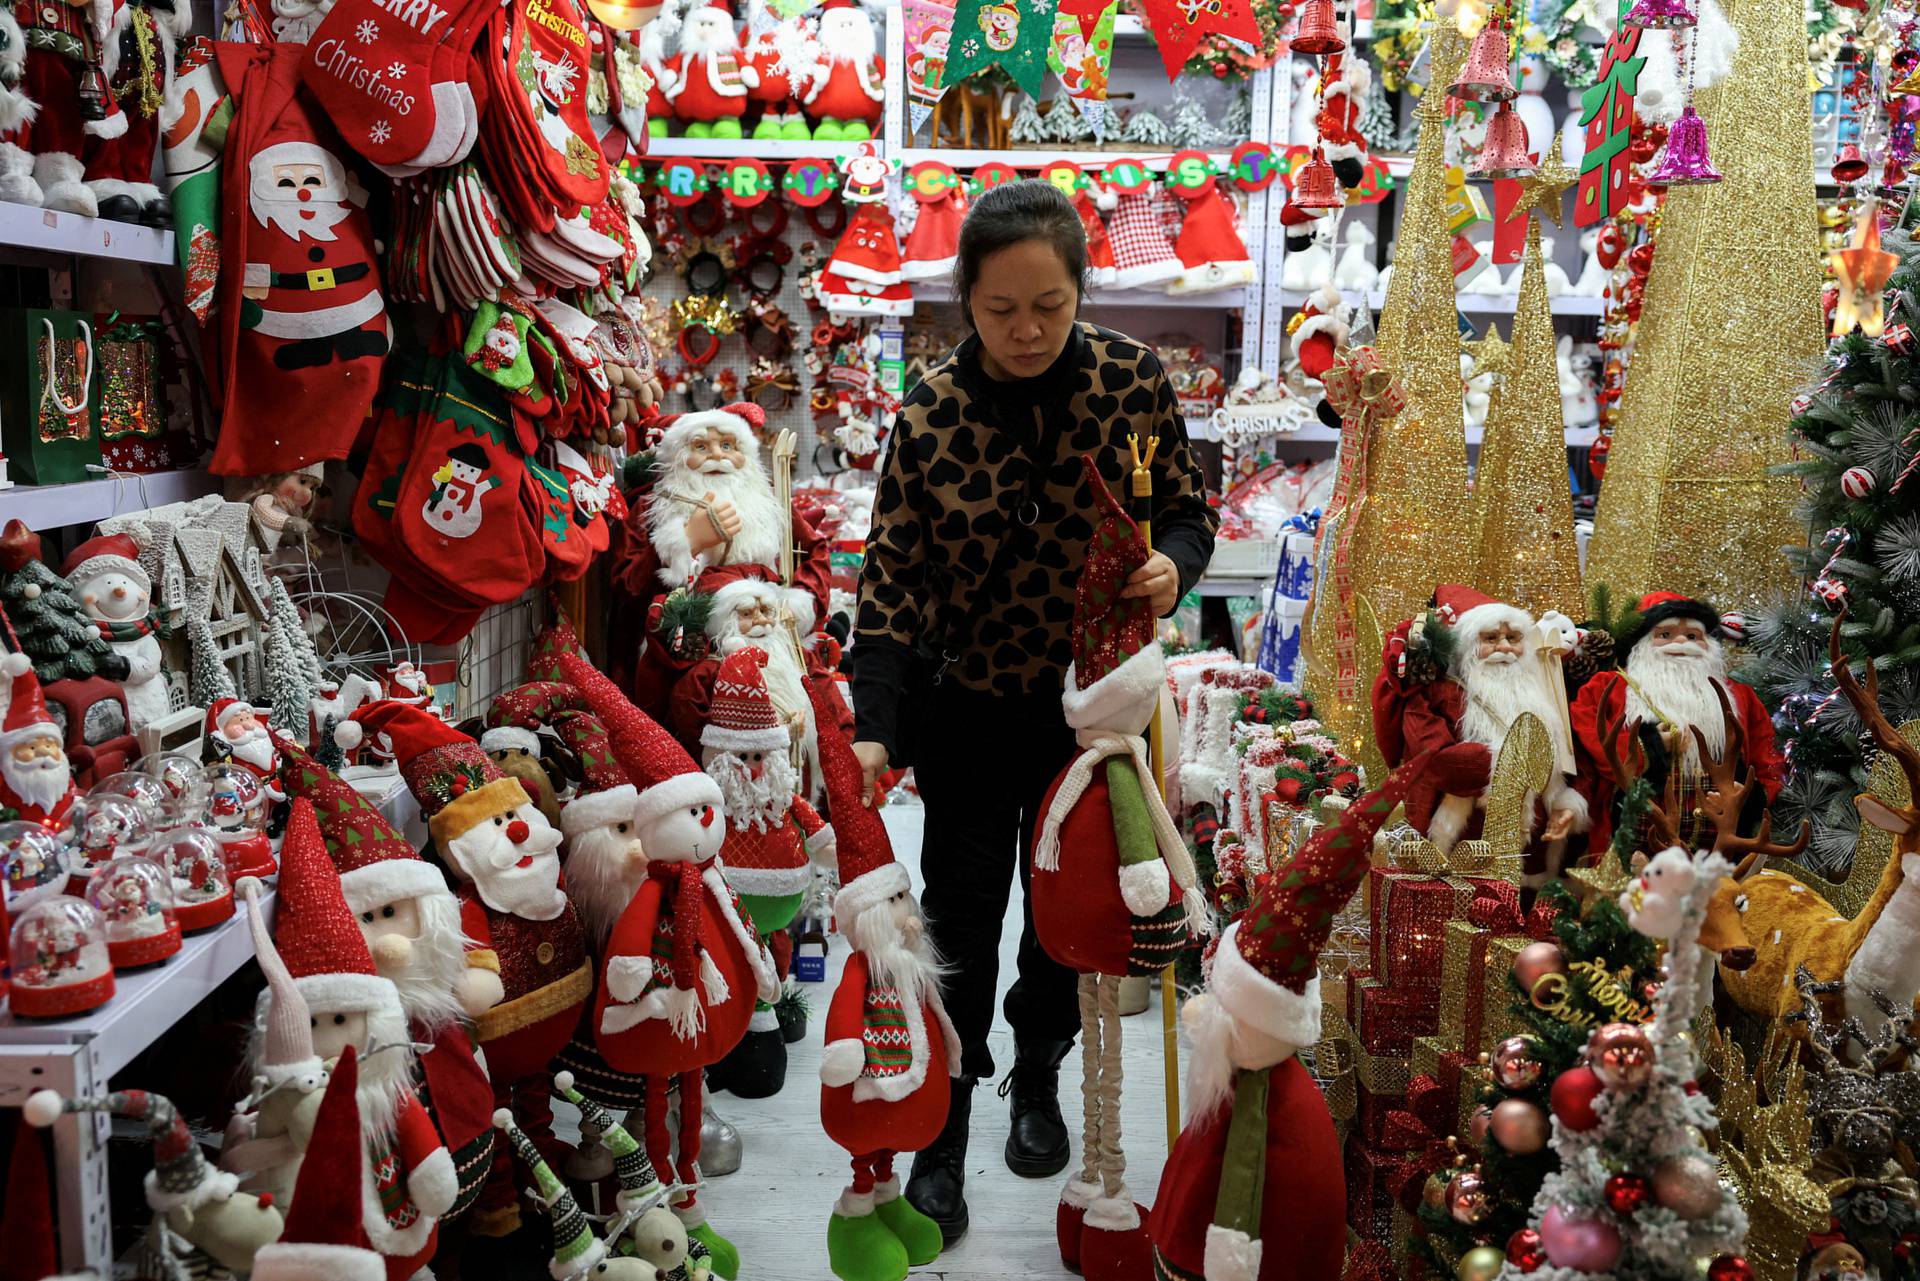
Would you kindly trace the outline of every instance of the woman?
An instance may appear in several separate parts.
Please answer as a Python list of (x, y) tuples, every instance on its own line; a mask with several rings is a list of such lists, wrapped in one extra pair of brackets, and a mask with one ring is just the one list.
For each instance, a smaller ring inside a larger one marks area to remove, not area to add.
[[(1129, 436), (1154, 437), (1153, 557), (1127, 581), (1126, 596), (1150, 598), (1156, 615), (1169, 614), (1211, 557), (1215, 525), (1172, 388), (1154, 352), (1142, 343), (1077, 319), (1088, 261), (1082, 224), (1070, 200), (1045, 181), (1025, 181), (992, 188), (973, 205), (959, 234), (955, 295), (973, 332), (910, 393), (893, 430), (872, 520), (852, 652), (857, 753), (870, 781), (911, 755), (925, 809), (923, 910), (932, 942), (948, 968), (942, 994), (962, 1044), (962, 1066), (946, 1128), (914, 1161), (906, 1195), (954, 1241), (967, 1229), (963, 1171), (973, 1086), (995, 1070), (988, 1048), (1001, 928), (1017, 867), (1024, 893), (1033, 831), (1045, 790), (1076, 747), (1060, 706), (1074, 611), (1074, 583), (1096, 520), (1079, 457), (1090, 454), (1113, 492), (1128, 494)], [(1045, 1178), (1064, 1168), (1071, 1152), (1057, 1101), (1058, 1068), (1079, 1029), (1075, 973), (1051, 961), (1036, 942), (1030, 901), (1025, 907), (1017, 971), (1003, 1008), (1015, 1035), (1015, 1063), (1000, 1091), (1011, 1096), (1012, 1127), (1005, 1158), (1016, 1174)]]

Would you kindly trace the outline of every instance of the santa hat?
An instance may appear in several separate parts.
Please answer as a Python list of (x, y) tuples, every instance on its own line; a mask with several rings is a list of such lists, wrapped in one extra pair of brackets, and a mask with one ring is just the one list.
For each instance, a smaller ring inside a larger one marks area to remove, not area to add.
[(516, 1126), (511, 1111), (502, 1107), (494, 1113), (494, 1124), (503, 1131), (516, 1156), (534, 1177), (536, 1199), (545, 1206), (550, 1219), (553, 1250), (549, 1270), (554, 1281), (572, 1281), (583, 1276), (607, 1256), (606, 1245), (593, 1235), (589, 1221), (566, 1186), (553, 1173), (539, 1150), (528, 1136)]
[(27, 655), (15, 652), (0, 658), (0, 677), (5, 679), (5, 718), (0, 720), (0, 749), (10, 748), (16, 744), (51, 734), (59, 738), (59, 728), (47, 710), (40, 684)]
[(1661, 623), (1683, 619), (1701, 623), (1710, 638), (1721, 639), (1727, 633), (1721, 614), (1705, 602), (1671, 591), (1653, 591), (1642, 596), (1637, 603), (1637, 618), (1616, 640), (1616, 651), (1624, 654), (1632, 649)]
[(587, 711), (561, 712), (552, 723), (557, 734), (581, 765), (583, 776), (573, 798), (565, 803), (561, 813), (561, 830), (567, 838), (635, 816), (638, 793), (613, 751), (610, 733), (599, 717)]
[(1166, 284), (1179, 276), (1184, 268), (1169, 239), (1162, 215), (1166, 202), (1172, 199), (1156, 184), (1142, 191), (1120, 194), (1117, 207), (1108, 221), (1108, 231), (1115, 264), (1114, 286), (1122, 288), (1138, 288)]
[(484, 729), (478, 741), (482, 751), (490, 755), (507, 750), (518, 750), (536, 758), (541, 755), (541, 745), (537, 732), (517, 725), (499, 725)]
[(270, 1001), (266, 1011), (259, 1058), (261, 1071), (271, 1087), (293, 1082), (305, 1091), (321, 1087), (326, 1074), (312, 1042), (311, 1010), (270, 937), (258, 902), (261, 882), (255, 877), (242, 878), (237, 891), (248, 904), (249, 927), (256, 958), (266, 980)]
[(385, 1259), (367, 1246), (362, 1219), (362, 1132), (357, 1097), (358, 1076), (356, 1047), (347, 1045), (335, 1066), (314, 1121), (280, 1239), (256, 1251), (251, 1274), (260, 1281), (385, 1281)]
[(528, 659), (527, 682), (557, 682), (562, 679), (559, 668), (558, 655), (566, 652), (582, 657), (584, 652), (570, 618), (555, 605), (552, 609), (552, 617), (535, 637)]
[(1209, 182), (1198, 196), (1188, 201), (1174, 249), (1183, 267), (1181, 275), (1167, 286), (1172, 295), (1205, 292), (1252, 284), (1258, 276), (1239, 229), (1233, 203), (1217, 182)]
[(138, 563), (140, 548), (129, 534), (98, 535), (80, 545), (66, 558), (61, 575), (76, 584), (104, 572), (122, 573), (133, 580), (142, 591), (151, 591), (151, 583), (148, 574)]
[(606, 676), (579, 659), (567, 654), (560, 659), (567, 681), (579, 689), (608, 730), (614, 752), (639, 794), (632, 813), (637, 826), (643, 830), (672, 810), (705, 805), (718, 809), (724, 804), (717, 782), (698, 768), (682, 746), (658, 724), (634, 707)]
[(282, 745), (283, 763), (282, 784), (290, 798), (310, 800), (328, 853), (339, 874), (347, 905), (357, 914), (400, 899), (448, 893), (444, 874), (420, 857), (410, 842), (354, 787), (291, 740)]
[[(759, 405), (748, 402), (737, 402), (716, 409), (677, 414), (661, 436), (654, 452), (661, 457), (680, 457), (691, 440), (717, 428), (732, 438), (742, 451), (758, 460), (759, 442), (756, 432), (765, 425), (765, 412)], [(571, 651), (577, 657), (582, 657), (576, 644)]]
[(708, 721), (699, 738), (703, 747), (732, 752), (786, 751), (791, 743), (790, 733), (775, 711), (762, 669), (768, 657), (763, 650), (749, 645), (727, 656), (721, 663), (713, 684)]
[(220, 732), (228, 721), (242, 714), (257, 715), (256, 709), (247, 701), (232, 697), (216, 698), (209, 706), (204, 723), (205, 732), (211, 736)]
[(1164, 681), (1164, 660), (1156, 636), (1151, 601), (1145, 597), (1125, 598), (1122, 593), (1128, 577), (1146, 563), (1151, 553), (1136, 524), (1111, 494), (1091, 457), (1082, 457), (1083, 468), (1099, 519), (1087, 548), (1076, 588), (1071, 640), (1073, 652), (1062, 700), (1067, 723), (1077, 729), (1117, 726), (1127, 732), (1139, 732), (1130, 722), (1150, 713)]
[(811, 635), (816, 621), (815, 597), (803, 589), (786, 587), (756, 578), (739, 578), (722, 585), (712, 594), (706, 625), (708, 636), (717, 638), (724, 629), (727, 621), (744, 603), (759, 600), (793, 614), (797, 631), (802, 636)]
[[(1505, 624), (1526, 635), (1535, 624), (1534, 618), (1525, 610), (1493, 598), (1468, 586), (1457, 584), (1443, 584), (1436, 588), (1434, 595), (1437, 609), (1457, 637), (1467, 640), (1477, 638), (1483, 631), (1500, 624)], [(1462, 657), (1471, 652), (1470, 648), (1464, 644), (1456, 648)]]
[(389, 980), (379, 977), (355, 917), (346, 904), (339, 875), (327, 855), (311, 800), (295, 800), (282, 850), (274, 943), (311, 1012), (369, 1011), (398, 1006), (398, 991)]
[(1289, 327), (1293, 352), (1306, 376), (1318, 380), (1332, 367), (1340, 346), (1348, 340), (1349, 328), (1344, 319), (1344, 302), (1337, 288), (1328, 281), (1308, 297)]
[(348, 751), (370, 736), (385, 734), (391, 743), (402, 777), (428, 821), (433, 840), (445, 846), (485, 820), (531, 803), (520, 781), (502, 774), (478, 743), (420, 706), (387, 700), (365, 705), (334, 729), (336, 742)]
[(539, 730), (556, 727), (561, 715), (585, 709), (583, 698), (560, 677), (558, 653), (581, 653), (573, 640), (571, 626), (563, 623), (565, 641), (555, 631), (556, 642), (542, 666), (551, 668), (552, 676), (540, 676), (498, 694), (485, 714), (485, 728), (478, 742), (486, 753), (516, 748), (536, 757), (543, 755)]
[(819, 732), (819, 762), (833, 818), (840, 888), (833, 901), (833, 912), (843, 931), (869, 909), (900, 893), (912, 891), (909, 873), (896, 860), (880, 813), (866, 804), (865, 773), (843, 731), (837, 729), (837, 693), (828, 682), (812, 682), (809, 688)]
[(231, 1197), (238, 1187), (238, 1175), (217, 1170), (208, 1163), (184, 1120), (167, 1097), (140, 1090), (117, 1091), (101, 1096), (65, 1098), (53, 1090), (40, 1090), (28, 1098), (25, 1108), (26, 1120), (37, 1127), (49, 1127), (65, 1113), (101, 1112), (146, 1122), (154, 1145), (154, 1166), (145, 1179), (146, 1199), (151, 1209), (162, 1213), (177, 1209), (190, 1209)]
[(582, 1136), (606, 1148), (613, 1159), (615, 1174), (620, 1186), (616, 1201), (617, 1208), (624, 1213), (643, 1213), (668, 1195), (642, 1146), (606, 1108), (581, 1094), (575, 1087), (575, 1078), (571, 1072), (561, 1071), (553, 1077), (554, 1091), (581, 1111), (580, 1128)]
[(55, 1213), (50, 1172), (50, 1156), (44, 1140), (22, 1114), (13, 1127), (14, 1137), (6, 1173), (6, 1196), (0, 1200), (0, 1240), (6, 1241), (6, 1253), (0, 1260), (0, 1279), (7, 1281), (42, 1281), (58, 1272), (58, 1259), (54, 1236)]

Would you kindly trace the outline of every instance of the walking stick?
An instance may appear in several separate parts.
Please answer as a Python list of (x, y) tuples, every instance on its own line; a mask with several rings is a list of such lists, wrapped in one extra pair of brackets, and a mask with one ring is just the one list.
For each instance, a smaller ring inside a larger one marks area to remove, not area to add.
[[(1177, 1140), (1180, 1130), (1180, 1111), (1175, 981), (1173, 963), (1162, 971), (1160, 982), (1163, 1052), (1163, 1074), (1169, 1151)], [(1143, 452), (1138, 433), (1129, 433), (1128, 444), (1132, 460), (1131, 495), (1139, 514), (1136, 519), (1144, 543), (1150, 553), (1153, 547), (1151, 509), (1153, 489), (1150, 461), (1157, 450), (1157, 435), (1148, 435)], [(1164, 798), (1162, 723), (1157, 694), (1149, 729), (1149, 759), (1152, 765), (1153, 784)]]

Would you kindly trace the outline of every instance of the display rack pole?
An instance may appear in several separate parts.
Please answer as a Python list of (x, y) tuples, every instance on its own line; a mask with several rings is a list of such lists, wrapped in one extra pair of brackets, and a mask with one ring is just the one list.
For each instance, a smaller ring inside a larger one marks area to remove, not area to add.
[[(1176, 994), (1173, 964), (1169, 964), (1162, 972), (1160, 982), (1164, 1085), (1169, 1150), (1177, 1140), (1180, 1130)], [(1157, 435), (1148, 435), (1143, 451), (1138, 433), (1128, 433), (1128, 444), (1132, 460), (1131, 493), (1138, 516), (1136, 520), (1145, 545), (1150, 553), (1153, 545), (1151, 510), (1153, 491), (1151, 460), (1157, 450)], [(1160, 703), (1157, 695), (1149, 727), (1149, 755), (1153, 784), (1164, 800), (1164, 775), (1163, 731)]]

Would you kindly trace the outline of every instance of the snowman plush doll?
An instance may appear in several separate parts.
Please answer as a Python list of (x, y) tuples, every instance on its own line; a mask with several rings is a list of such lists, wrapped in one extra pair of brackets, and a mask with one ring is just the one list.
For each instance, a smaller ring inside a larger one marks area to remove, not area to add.
[(78, 546), (63, 565), (63, 572), (91, 620), (112, 649), (128, 661), (130, 672), (122, 683), (132, 729), (137, 729), (168, 714), (170, 706), (155, 614), (151, 607), (151, 580), (138, 562), (139, 548), (128, 534), (96, 536)]

